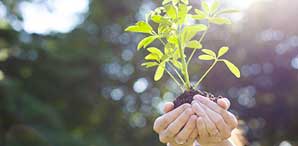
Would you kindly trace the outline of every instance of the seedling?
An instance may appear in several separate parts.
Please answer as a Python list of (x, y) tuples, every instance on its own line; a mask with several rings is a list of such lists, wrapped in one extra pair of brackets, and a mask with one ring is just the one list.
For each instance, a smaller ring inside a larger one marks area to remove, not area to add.
[[(212, 100), (216, 100), (216, 97), (209, 93), (196, 90), (205, 78), (216, 65), (218, 63), (224, 63), (231, 72), (238, 78), (240, 78), (240, 71), (232, 62), (224, 58), (224, 56), (228, 51), (230, 47), (224, 46), (222, 47), (216, 52), (209, 49), (203, 49), (202, 41), (203, 41), (212, 24), (219, 25), (227, 25), (231, 24), (231, 20), (221, 16), (224, 14), (239, 12), (233, 9), (220, 9), (220, 3), (216, 0), (212, 5), (208, 5), (205, 1), (200, 2), (202, 9), (194, 9), (194, 14), (191, 14), (192, 8), (188, 0), (163, 0), (162, 6), (146, 14), (146, 20), (137, 22), (136, 24), (125, 29), (125, 31), (131, 32), (142, 33), (148, 35), (138, 43), (137, 49), (140, 50), (146, 48), (149, 53), (145, 58), (146, 62), (141, 65), (147, 68), (156, 68), (154, 79), (156, 81), (160, 80), (166, 72), (168, 74), (184, 93), (177, 98), (175, 102), (175, 107), (187, 102), (190, 103), (192, 100), (192, 96), (196, 94), (201, 94), (208, 97)], [(198, 56), (198, 59), (204, 61), (212, 61), (213, 63), (194, 85), (191, 84), (188, 69), (189, 65), (197, 50), (200, 50), (202, 54)], [(163, 46), (155, 47), (149, 45), (155, 41), (160, 41)], [(193, 38), (199, 33), (201, 34), (200, 39), (196, 40)], [(191, 50), (191, 54), (187, 56), (186, 52), (187, 48)], [(192, 24), (188, 24), (191, 19), (198, 23)], [(154, 24), (158, 27), (156, 29), (152, 28)], [(200, 23), (203, 19), (205, 23)]]

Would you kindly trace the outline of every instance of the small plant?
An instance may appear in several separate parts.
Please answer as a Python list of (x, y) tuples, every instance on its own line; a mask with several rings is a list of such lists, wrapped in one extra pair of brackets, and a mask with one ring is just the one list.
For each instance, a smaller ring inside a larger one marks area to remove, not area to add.
[[(149, 53), (145, 58), (146, 62), (141, 65), (149, 68), (156, 67), (154, 78), (155, 81), (160, 80), (166, 72), (171, 77), (184, 93), (177, 98), (175, 102), (175, 107), (187, 102), (190, 103), (192, 100), (192, 96), (196, 94), (201, 94), (209, 97), (213, 100), (216, 98), (211, 94), (197, 90), (195, 91), (205, 78), (215, 66), (218, 63), (224, 63), (231, 72), (238, 78), (240, 78), (240, 71), (233, 63), (222, 57), (228, 52), (229, 48), (225, 46), (220, 48), (217, 53), (209, 49), (203, 49), (202, 41), (205, 37), (208, 30), (212, 24), (221, 25), (227, 25), (232, 23), (228, 18), (221, 17), (223, 14), (239, 12), (237, 10), (229, 9), (219, 10), (220, 4), (217, 0), (212, 5), (208, 5), (204, 0), (201, 3), (202, 10), (194, 9), (194, 14), (191, 14), (192, 8), (189, 4), (189, 0), (163, 0), (162, 6), (157, 8), (146, 15), (146, 20), (137, 22), (136, 24), (125, 29), (125, 31), (141, 33), (149, 35), (140, 41), (137, 47), (138, 50), (146, 48)], [(202, 54), (198, 56), (198, 59), (205, 61), (213, 61), (212, 65), (209, 68), (194, 85), (191, 85), (188, 69), (191, 60), (194, 56), (197, 50), (201, 50)], [(188, 24), (189, 19), (192, 19), (196, 21), (205, 20), (206, 24)], [(161, 47), (149, 47), (150, 44), (156, 40), (160, 41), (162, 45)], [(195, 41), (194, 37), (200, 32), (202, 32), (200, 39)], [(185, 53), (187, 49), (191, 50), (190, 56)], [(153, 29), (152, 25), (157, 26), (157, 30)]]

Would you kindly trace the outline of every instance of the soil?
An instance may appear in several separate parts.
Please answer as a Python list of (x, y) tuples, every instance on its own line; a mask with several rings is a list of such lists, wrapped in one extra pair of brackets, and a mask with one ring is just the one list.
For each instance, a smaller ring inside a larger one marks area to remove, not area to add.
[(204, 91), (191, 89), (190, 91), (186, 91), (176, 98), (174, 102), (174, 108), (176, 108), (184, 104), (185, 103), (189, 103), (190, 105), (193, 100), (193, 97), (198, 94), (209, 98), (211, 101), (216, 102), (217, 102), (218, 99), (223, 98), (222, 96), (215, 96), (212, 94), (208, 92)]

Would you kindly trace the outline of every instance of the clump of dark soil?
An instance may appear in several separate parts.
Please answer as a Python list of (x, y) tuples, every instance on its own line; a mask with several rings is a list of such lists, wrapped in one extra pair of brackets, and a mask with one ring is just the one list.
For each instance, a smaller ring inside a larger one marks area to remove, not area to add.
[(186, 103), (192, 104), (190, 103), (193, 101), (193, 97), (198, 94), (209, 98), (211, 101), (216, 102), (217, 102), (218, 99), (223, 98), (222, 96), (215, 96), (212, 94), (208, 92), (204, 91), (191, 89), (190, 91), (186, 91), (176, 98), (174, 102), (174, 108), (176, 108)]

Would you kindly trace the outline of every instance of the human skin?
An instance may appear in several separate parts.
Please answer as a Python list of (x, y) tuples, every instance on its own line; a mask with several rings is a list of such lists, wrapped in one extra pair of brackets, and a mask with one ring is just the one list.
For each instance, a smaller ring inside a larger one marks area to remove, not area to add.
[(200, 95), (196, 95), (194, 98), (194, 102), (192, 104), (192, 108), (195, 112), (197, 116), (198, 116), (196, 125), (197, 127), (198, 132), (198, 136), (197, 140), (201, 145), (202, 146), (232, 146), (232, 143), (230, 141), (226, 140), (231, 137), (232, 130), (236, 128), (238, 123), (236, 118), (233, 114), (228, 111), (227, 110), (229, 106), (226, 108), (222, 108), (220, 102), (227, 102), (228, 105), (229, 103), (230, 102), (226, 99), (222, 99), (225, 101), (218, 101), (219, 103), (217, 104), (211, 101), (207, 98)]
[(196, 139), (200, 144), (202, 146), (228, 146), (233, 145), (226, 139), (230, 137), (231, 132), (237, 125), (237, 121), (234, 115), (227, 111), (230, 105), (229, 100), (225, 98), (218, 100), (217, 104), (211, 101), (205, 97), (197, 96), (194, 97), (195, 101), (191, 104), (185, 104), (175, 109), (172, 108), (174, 107), (173, 103), (165, 103), (164, 110), (165, 114), (157, 118), (154, 123), (153, 129), (159, 134), (159, 138), (162, 143), (167, 143), (171, 146), (193, 146)]

